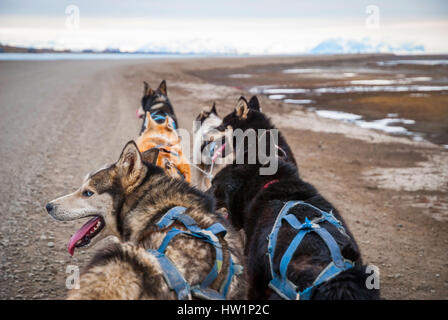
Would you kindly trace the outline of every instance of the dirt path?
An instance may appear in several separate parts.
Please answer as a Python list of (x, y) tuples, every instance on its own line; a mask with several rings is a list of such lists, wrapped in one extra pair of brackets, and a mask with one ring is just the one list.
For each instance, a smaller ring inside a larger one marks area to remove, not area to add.
[[(57, 223), (44, 212), (44, 204), (49, 200), (72, 191), (79, 186), (86, 173), (116, 159), (126, 141), (135, 138), (141, 122), (135, 117), (144, 79), (155, 87), (163, 78), (168, 80), (168, 91), (182, 127), (191, 130), (191, 121), (201, 108), (215, 99), (222, 114), (230, 110), (241, 91), (233, 88), (214, 85), (188, 74), (187, 70), (252, 64), (254, 60), (232, 59), (198, 61), (193, 59), (185, 61), (78, 61), (44, 62), (0, 62), (0, 177), (2, 182), (0, 199), (0, 299), (36, 298), (41, 299), (59, 299), (65, 296), (66, 265), (84, 266), (96, 248), (70, 258), (65, 247), (70, 236), (81, 223)], [(365, 261), (377, 265), (381, 271), (381, 286), (384, 298), (403, 299), (448, 299), (447, 183), (446, 179), (447, 151), (431, 145), (412, 143), (363, 130), (363, 134), (370, 142), (359, 138), (352, 127), (321, 119), (300, 110), (293, 111), (280, 104), (262, 99), (262, 105), (284, 132), (295, 153), (303, 177), (320, 189), (322, 193), (340, 209), (360, 244)]]

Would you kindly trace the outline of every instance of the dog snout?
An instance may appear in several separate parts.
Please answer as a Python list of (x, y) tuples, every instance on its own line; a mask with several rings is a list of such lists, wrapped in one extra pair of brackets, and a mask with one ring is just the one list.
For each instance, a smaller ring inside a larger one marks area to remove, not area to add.
[(48, 213), (52, 213), (50, 212), (54, 209), (54, 205), (51, 203), (47, 203), (45, 207)]

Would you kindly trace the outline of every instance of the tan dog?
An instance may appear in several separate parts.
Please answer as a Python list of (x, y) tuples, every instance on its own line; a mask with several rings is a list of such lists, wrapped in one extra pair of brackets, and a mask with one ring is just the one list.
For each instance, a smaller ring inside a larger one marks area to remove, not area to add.
[[(161, 247), (169, 232), (182, 230), (184, 233), (172, 238), (164, 253), (191, 288), (191, 293), (183, 298), (201, 298), (201, 294), (209, 289), (216, 293), (221, 293), (225, 299), (245, 299), (247, 295), (247, 283), (246, 274), (236, 267), (244, 265), (243, 249), (239, 236), (227, 221), (214, 212), (214, 198), (197, 190), (184, 181), (168, 177), (162, 168), (155, 165), (158, 158), (159, 149), (152, 149), (140, 154), (135, 143), (131, 141), (124, 148), (117, 162), (87, 175), (82, 184), (75, 192), (49, 202), (46, 206), (48, 212), (55, 220), (68, 221), (90, 218), (73, 236), (68, 243), (68, 251), (73, 255), (75, 250), (86, 248), (109, 236), (116, 236), (120, 241), (98, 252), (80, 277), (79, 289), (73, 289), (69, 294), (68, 299), (175, 299), (177, 295), (166, 278), (168, 271), (153, 252)], [(203, 231), (211, 241), (205, 241), (197, 236), (192, 236), (186, 224), (180, 219), (168, 219), (168, 224), (158, 225), (172, 208), (184, 207), (183, 215), (185, 222), (191, 220), (195, 223), (190, 225)], [(196, 291), (210, 273), (215, 264), (216, 274), (203, 291)], [(220, 223), (227, 233), (210, 229)], [(221, 248), (222, 255), (218, 258), (216, 248)]]
[(136, 141), (139, 151), (142, 153), (150, 149), (155, 148), (159, 149), (159, 156), (156, 164), (160, 167), (163, 168), (168, 175), (175, 178), (184, 178), (186, 182), (191, 182), (191, 171), (189, 163), (182, 152), (181, 141), (177, 133), (172, 126), (172, 120), (167, 116), (164, 123), (160, 124), (154, 120), (148, 111), (146, 114), (146, 128), (142, 135), (138, 137)]

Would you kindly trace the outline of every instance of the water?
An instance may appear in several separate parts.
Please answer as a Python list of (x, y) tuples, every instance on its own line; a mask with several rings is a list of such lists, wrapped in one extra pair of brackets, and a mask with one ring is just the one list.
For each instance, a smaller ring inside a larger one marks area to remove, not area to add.
[(443, 65), (447, 65), (448, 63), (448, 59), (417, 59), (413, 60), (409, 59), (410, 60), (401, 60), (381, 61), (377, 62), (377, 65), (382, 66), (387, 66), (404, 65), (408, 64), (409, 65), (424, 65), (428, 66)]
[(363, 128), (379, 130), (387, 133), (394, 134), (403, 134), (410, 135), (414, 134), (410, 132), (405, 128), (401, 126), (397, 126), (396, 124), (415, 124), (415, 121), (411, 119), (404, 119), (396, 118), (396, 114), (390, 114), (390, 117), (388, 118), (381, 119), (370, 121), (363, 120), (361, 115), (350, 113), (338, 111), (328, 110), (315, 110), (316, 114), (321, 117), (353, 123)]
[(134, 53), (130, 54), (126, 53), (0, 53), (0, 61), (44, 61), (67, 60), (112, 60), (135, 59), (164, 59), (187, 58), (210, 57), (214, 57), (217, 55), (197, 54), (160, 54)]
[[(375, 85), (371, 86), (362, 85), (356, 86), (324, 87), (312, 89), (304, 88), (268, 88), (261, 86), (254, 87), (249, 90), (251, 93), (256, 94), (260, 93), (269, 95), (304, 94), (323, 94), (328, 93), (332, 94), (359, 93), (382, 92), (425, 92), (448, 91), (448, 86), (428, 85), (389, 86), (385, 85)], [(277, 96), (275, 99), (279, 99)]]

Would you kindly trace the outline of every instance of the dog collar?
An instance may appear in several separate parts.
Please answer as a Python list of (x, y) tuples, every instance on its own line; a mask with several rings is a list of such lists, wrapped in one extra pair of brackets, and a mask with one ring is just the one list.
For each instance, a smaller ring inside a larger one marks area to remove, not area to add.
[(273, 179), (275, 180), (272, 180), (266, 183), (263, 187), (263, 189), (266, 189), (271, 185), (275, 183), (277, 183), (281, 181), (277, 179)]

